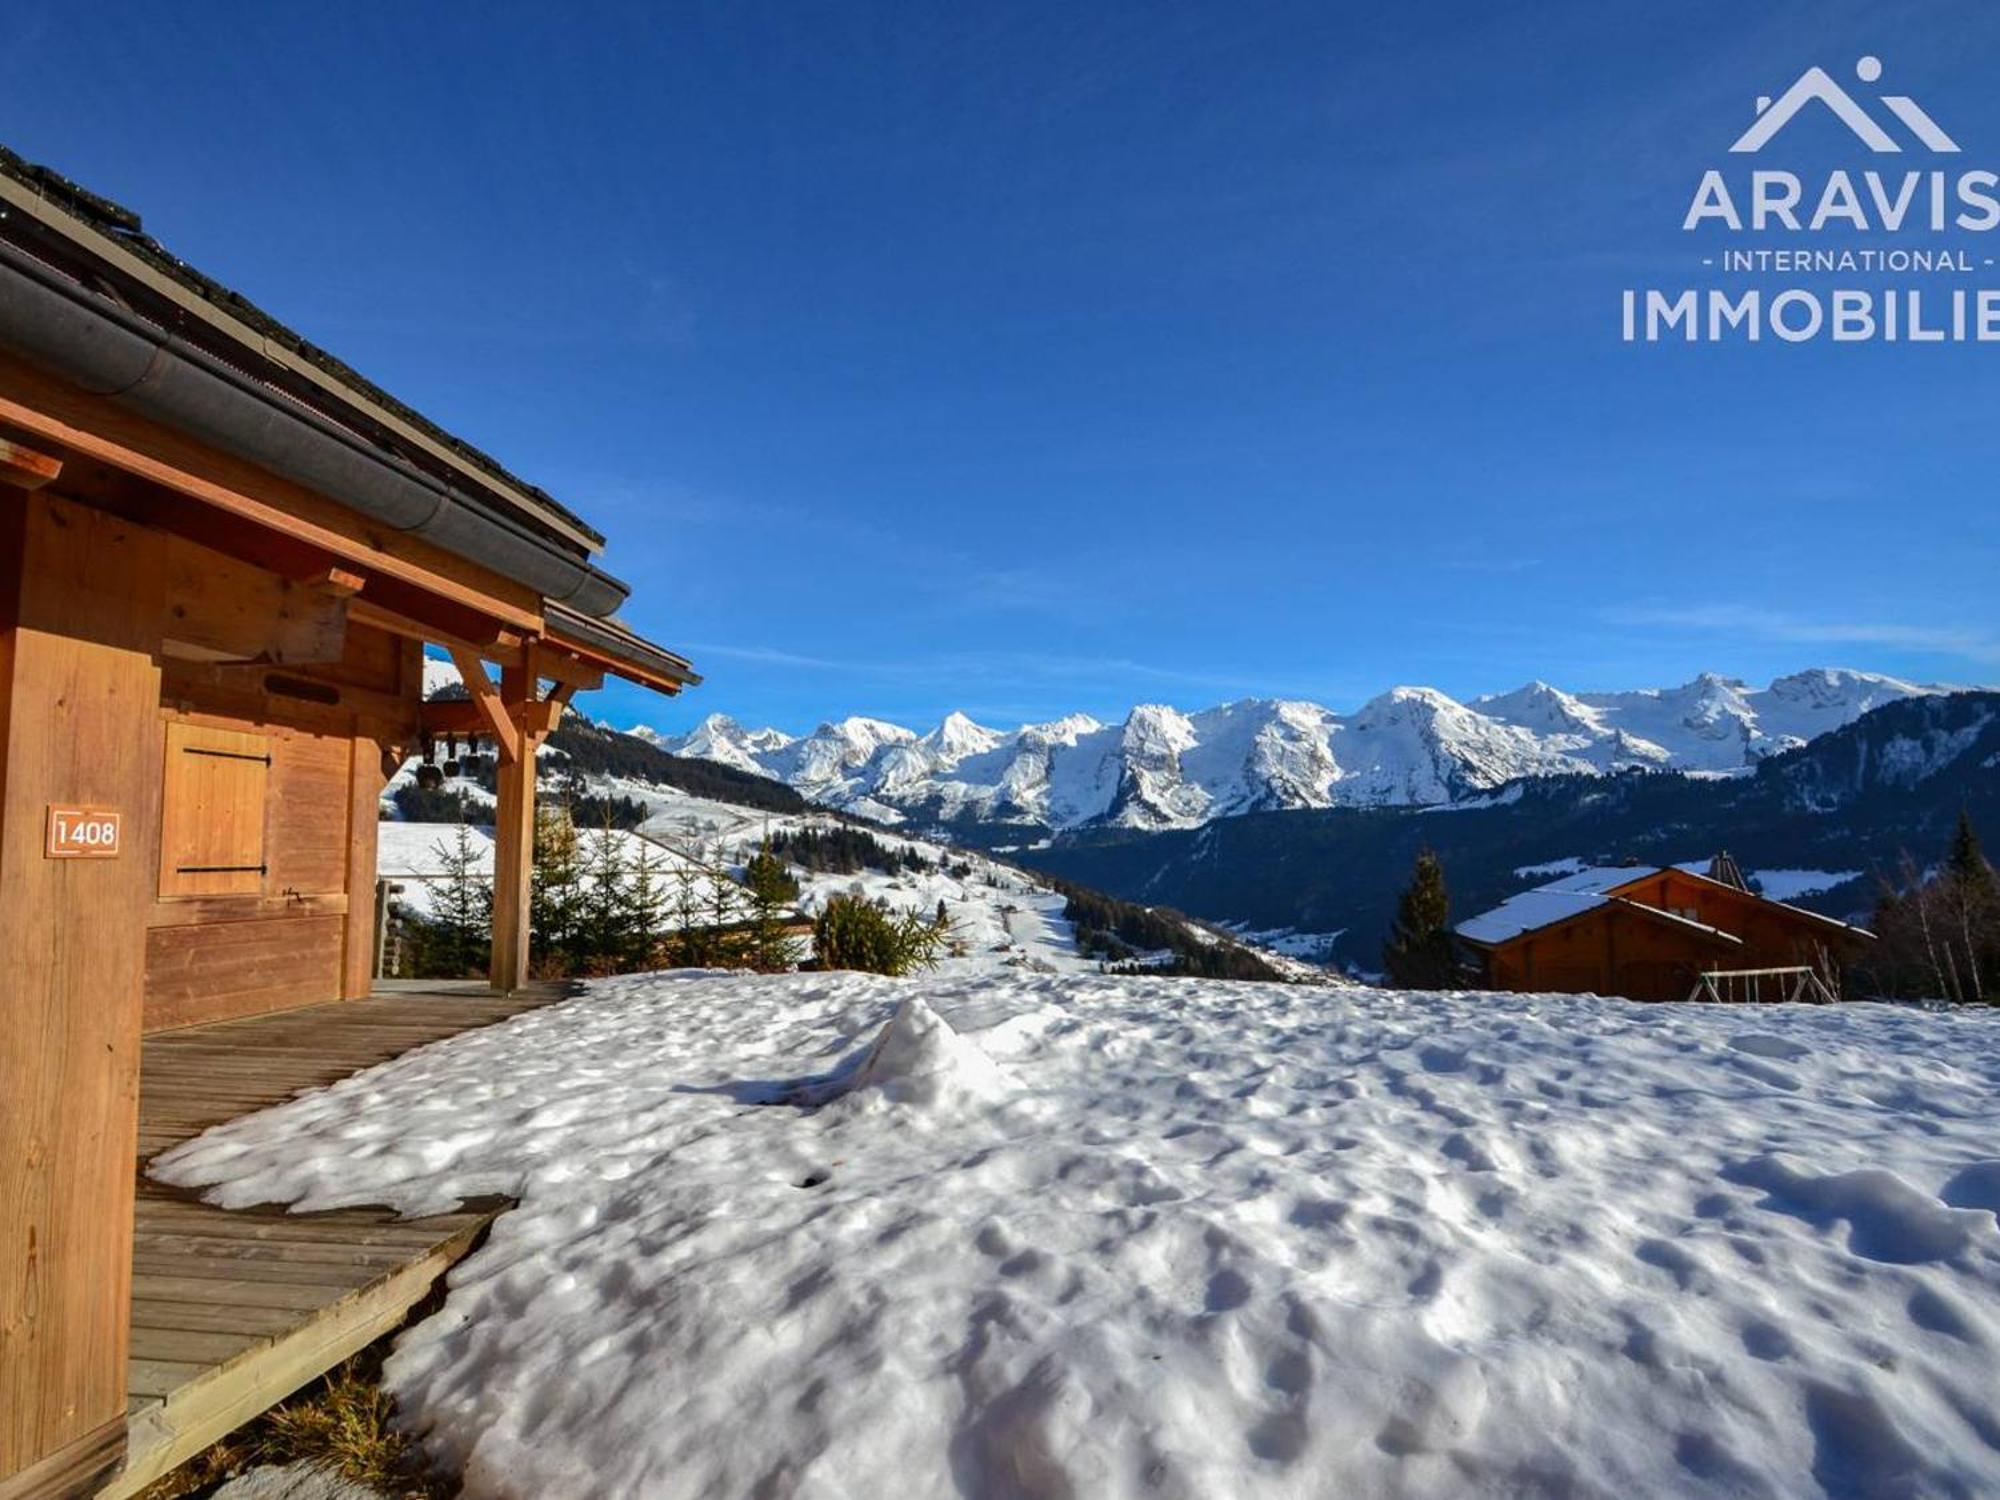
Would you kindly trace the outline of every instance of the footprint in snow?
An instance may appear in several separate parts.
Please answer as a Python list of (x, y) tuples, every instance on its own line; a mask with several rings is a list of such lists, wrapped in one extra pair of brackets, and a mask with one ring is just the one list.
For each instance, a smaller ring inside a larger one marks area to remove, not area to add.
[(1945, 1203), (1959, 1209), (1983, 1209), (2000, 1214), (2000, 1160), (1988, 1160), (1972, 1164), (1956, 1173), (1940, 1190), (1939, 1197)]
[(1797, 1092), (1802, 1086), (1800, 1079), (1788, 1070), (1757, 1059), (1753, 1056), (1738, 1056), (1731, 1060), (1737, 1069), (1768, 1085), (1789, 1092)]
[(1745, 1032), (1730, 1039), (1729, 1046), (1738, 1051), (1777, 1061), (1795, 1062), (1809, 1055), (1811, 1048), (1786, 1038), (1765, 1033)]

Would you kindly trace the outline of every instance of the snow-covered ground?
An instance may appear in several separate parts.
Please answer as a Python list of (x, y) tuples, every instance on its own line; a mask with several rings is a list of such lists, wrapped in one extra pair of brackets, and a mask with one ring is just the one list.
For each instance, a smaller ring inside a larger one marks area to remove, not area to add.
[(2000, 1492), (2000, 1140), (2000, 1032), (1990, 1016), (1880, 1007), (1701, 1007), (1013, 972), (896, 982), (851, 975), (639, 976), (594, 983), (581, 998), (444, 1042), (187, 1143), (153, 1170), (229, 1205), (387, 1203), (418, 1214), (491, 1192), (520, 1199), (452, 1278), (445, 1307), (402, 1339), (386, 1374), (405, 1411), (475, 1496), (1570, 1496), (1976, 1496)]

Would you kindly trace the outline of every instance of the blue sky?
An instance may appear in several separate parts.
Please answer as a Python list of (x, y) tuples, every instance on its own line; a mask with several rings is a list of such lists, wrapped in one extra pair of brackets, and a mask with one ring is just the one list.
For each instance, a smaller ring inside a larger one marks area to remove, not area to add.
[[(1810, 63), (1844, 77), (1869, 53), (1966, 148), (1960, 166), (2000, 166), (2000, 12), (1988, 5), (1466, 4), (509, 6), (62, 6), (17, 0), (1, 14), (0, 140), (139, 210), (160, 239), (587, 515), (613, 539), (607, 564), (635, 584), (631, 622), (695, 658), (708, 684), (676, 702), (607, 691), (593, 711), (675, 729), (712, 710), (795, 729), (853, 711), (924, 725), (955, 706), (992, 722), (1259, 695), (1310, 696), (1342, 708), (1402, 681), (1468, 696), (1540, 677), (1580, 689), (1672, 683), (1707, 668), (1758, 679), (1807, 664), (1844, 664), (1957, 682), (2000, 679), (2000, 528), (1994, 521), (1999, 346), (1621, 344), (1619, 290), (1699, 284), (1681, 217), (1702, 170)], [(1791, 145), (1804, 161), (1866, 167), (1830, 120), (1799, 120)]]

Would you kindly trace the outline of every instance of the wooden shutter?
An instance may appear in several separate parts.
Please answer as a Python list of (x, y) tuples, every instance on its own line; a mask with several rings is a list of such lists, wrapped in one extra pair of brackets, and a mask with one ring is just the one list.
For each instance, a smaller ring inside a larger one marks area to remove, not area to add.
[(162, 812), (161, 897), (262, 894), (266, 875), (265, 823), (272, 750), (267, 736), (170, 721), (167, 730)]

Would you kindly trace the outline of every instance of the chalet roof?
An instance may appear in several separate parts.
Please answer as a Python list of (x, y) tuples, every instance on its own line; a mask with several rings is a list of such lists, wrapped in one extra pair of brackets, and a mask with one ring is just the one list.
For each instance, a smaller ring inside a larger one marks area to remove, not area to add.
[[(1455, 925), (1456, 935), (1479, 946), (1497, 946), (1523, 934), (1563, 922), (1601, 906), (1614, 902), (1637, 912), (1734, 943), (1741, 940), (1727, 931), (1618, 894), (1626, 888), (1667, 872), (1660, 866), (1625, 865), (1588, 867), (1520, 893), (1489, 910)], [(1872, 932), (1791, 904), (1775, 901), (1682, 864), (1672, 868), (1676, 873), (1853, 936), (1873, 939)]]
[(1606, 903), (1612, 890), (1658, 872), (1649, 867), (1623, 865), (1590, 867), (1571, 873), (1513, 896), (1496, 908), (1459, 923), (1455, 929), (1460, 936), (1476, 943), (1497, 944), (1529, 931), (1559, 922)]
[(472, 481), (494, 504), (584, 558), (602, 549), (604, 537), (546, 492), (516, 476), (479, 448), (449, 433), (247, 299), (179, 258), (144, 230), (140, 215), (0, 146), (0, 232), (87, 284), (112, 286), (117, 300), (237, 365), (252, 368), (272, 385), (399, 457), (444, 478)]
[(1542, 887), (1520, 893), (1488, 911), (1460, 922), (1455, 929), (1460, 937), (1476, 943), (1495, 945), (1529, 931), (1545, 927), (1604, 905), (1609, 898), (1600, 892), (1563, 891)]
[(550, 638), (585, 655), (604, 658), (620, 675), (670, 693), (702, 681), (688, 660), (641, 637), (617, 617), (593, 618), (552, 602), (545, 607)]
[(1539, 890), (1602, 895), (1634, 882), (1659, 873), (1657, 867), (1634, 865), (1593, 866), (1572, 872), (1535, 888)]

